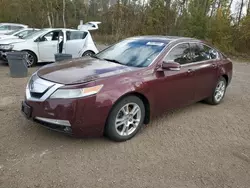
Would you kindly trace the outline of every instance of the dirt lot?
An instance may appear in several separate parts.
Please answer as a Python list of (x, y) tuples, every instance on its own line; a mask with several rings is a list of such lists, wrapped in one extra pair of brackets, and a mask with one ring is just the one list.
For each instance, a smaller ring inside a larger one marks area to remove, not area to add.
[[(166, 114), (154, 120), (135, 137), (131, 140), (123, 143), (114, 143), (104, 138), (84, 139), (76, 139), (46, 129), (25, 119), (20, 111), (20, 103), (23, 98), (25, 86), (28, 78), (19, 79), (9, 78), (8, 69), (6, 65), (0, 64), (0, 174), (0, 188), (28, 188), (39, 187), (48, 188), (52, 187), (69, 188), (95, 188), (128, 187), (135, 188), (139, 187), (190, 188), (225, 188), (250, 188), (250, 68), (250, 64), (242, 63), (234, 63), (234, 76), (223, 103), (218, 106), (211, 106), (200, 103)], [(29, 70), (29, 74), (35, 71), (38, 67)]]

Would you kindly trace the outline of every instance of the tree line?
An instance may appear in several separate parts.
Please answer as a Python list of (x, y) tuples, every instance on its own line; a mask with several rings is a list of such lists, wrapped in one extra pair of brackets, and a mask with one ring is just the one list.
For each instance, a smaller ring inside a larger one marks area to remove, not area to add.
[[(101, 21), (100, 29), (92, 34), (96, 39), (105, 42), (114, 42), (126, 37), (138, 35), (173, 35), (193, 37), (206, 40), (230, 55), (250, 54), (250, 0), (155, 0), (0, 0), (0, 22), (17, 22), (27, 24), (33, 27), (63, 27), (76, 28), (80, 20), (86, 21)], [(233, 1), (238, 1), (232, 12), (232, 7), (235, 2)]]

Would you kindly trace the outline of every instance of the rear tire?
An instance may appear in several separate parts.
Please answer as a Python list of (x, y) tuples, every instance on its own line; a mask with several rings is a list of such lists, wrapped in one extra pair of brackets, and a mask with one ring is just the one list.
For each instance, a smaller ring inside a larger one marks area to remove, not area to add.
[(120, 142), (128, 140), (135, 136), (142, 126), (144, 121), (145, 115), (145, 108), (143, 103), (141, 99), (135, 96), (127, 96), (114, 105), (108, 117), (105, 129), (105, 135), (109, 138), (114, 141)]
[(213, 96), (211, 96), (205, 100), (208, 104), (215, 105), (216, 105), (220, 104), (223, 99), (225, 95), (227, 84), (226, 79), (224, 77), (220, 77), (220, 78), (217, 83), (212, 95)]

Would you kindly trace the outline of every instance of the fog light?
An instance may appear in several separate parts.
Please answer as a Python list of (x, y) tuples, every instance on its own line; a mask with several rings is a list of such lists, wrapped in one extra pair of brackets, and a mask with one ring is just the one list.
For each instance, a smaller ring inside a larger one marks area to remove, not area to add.
[(71, 125), (69, 121), (67, 120), (62, 120), (54, 119), (39, 117), (34, 118), (40, 121), (53, 124), (58, 125), (69, 127), (71, 127)]

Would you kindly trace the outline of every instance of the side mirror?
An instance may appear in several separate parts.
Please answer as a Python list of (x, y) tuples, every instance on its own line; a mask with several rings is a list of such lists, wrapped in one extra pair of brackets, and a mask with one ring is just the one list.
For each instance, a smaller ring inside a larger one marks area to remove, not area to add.
[(167, 61), (169, 62), (163, 61), (162, 65), (162, 69), (165, 70), (179, 71), (181, 67), (182, 66), (178, 63), (173, 61)]

